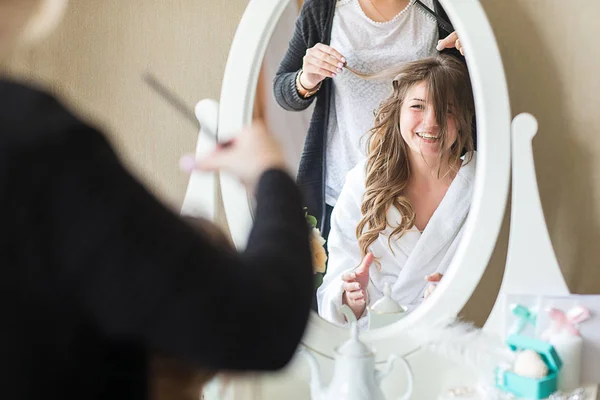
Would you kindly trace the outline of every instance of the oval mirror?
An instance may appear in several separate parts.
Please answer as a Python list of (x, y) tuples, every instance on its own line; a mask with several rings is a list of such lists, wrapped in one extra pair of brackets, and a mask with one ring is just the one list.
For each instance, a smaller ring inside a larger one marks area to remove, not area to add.
[[(494, 248), (504, 214), (509, 184), (510, 136), (510, 112), (507, 88), (500, 56), (493, 33), (482, 8), (477, 0), (440, 1), (465, 50), (475, 105), (477, 132), (477, 154), (473, 161), (476, 167), (472, 188), (471, 204), (461, 223), (461, 239), (455, 243), (443, 278), (435, 291), (413, 311), (394, 323), (365, 331), (361, 338), (377, 347), (377, 357), (380, 362), (391, 352), (406, 354), (418, 347), (418, 343), (403, 333), (409, 327), (424, 327), (442, 318), (456, 316), (469, 299), (484, 271)], [(219, 109), (218, 133), (221, 140), (228, 140), (257, 114), (271, 122), (271, 128), (280, 137), (290, 159), (290, 171), (295, 174), (312, 109), (298, 115), (279, 109), (273, 99), (271, 80), (280, 61), (287, 48), (287, 42), (294, 29), (288, 25), (295, 20), (289, 0), (251, 0), (241, 20), (232, 44), (223, 80)], [(234, 242), (239, 249), (244, 249), (252, 221), (252, 203), (243, 186), (224, 173), (221, 177), (221, 188), (227, 220)], [(349, 335), (344, 327), (327, 321), (313, 311), (303, 344), (325, 356), (332, 356), (334, 348)], [(429, 223), (416, 241), (415, 248), (426, 236)], [(427, 286), (423, 276), (420, 280), (419, 294)], [(406, 9), (417, 7), (414, 0), (410, 0)], [(422, 0), (427, 4), (433, 7), (433, 0)], [(282, 46), (281, 35), (288, 35)], [(444, 196), (438, 209), (448, 200)], [(347, 3), (353, 0), (342, 0), (337, 3)], [(435, 22), (424, 15), (434, 27)], [(423, 140), (438, 140), (426, 136)], [(383, 99), (375, 99), (375, 105)]]

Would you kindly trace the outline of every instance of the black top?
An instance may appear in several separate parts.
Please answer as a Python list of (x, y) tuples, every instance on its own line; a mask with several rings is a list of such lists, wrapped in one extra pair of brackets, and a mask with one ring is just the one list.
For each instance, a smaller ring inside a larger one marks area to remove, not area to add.
[(245, 253), (227, 252), (211, 245), (209, 240), (166, 208), (126, 171), (102, 134), (77, 120), (49, 95), (0, 80), (0, 185), (1, 238), (0, 262), (3, 272), (0, 282), (2, 326), (0, 330), (0, 391), (5, 399), (143, 399), (147, 398), (146, 355), (157, 351), (200, 367), (219, 370), (276, 369), (283, 367), (292, 356), (305, 330), (311, 302), (312, 271), (307, 228), (298, 191), (291, 178), (276, 169), (263, 174), (257, 190), (256, 220)]
[[(306, 109), (316, 98), (316, 103), (302, 153), (297, 177), (297, 181), (305, 196), (305, 202), (310, 214), (317, 216), (322, 229), (325, 216), (325, 195), (326, 136), (329, 111), (331, 84), (331, 78), (326, 78), (323, 82), (321, 88), (315, 95), (305, 99), (298, 94), (295, 84), (296, 78), (302, 67), (306, 51), (318, 43), (329, 45), (336, 2), (338, 0), (305, 0), (296, 23), (295, 31), (290, 41), (289, 46), (274, 79), (274, 95), (279, 105), (288, 111), (300, 111)], [(438, 1), (434, 0), (434, 11), (447, 22), (448, 18)], [(449, 33), (437, 25), (440, 39), (445, 38)], [(442, 52), (460, 56), (456, 49), (447, 49)]]

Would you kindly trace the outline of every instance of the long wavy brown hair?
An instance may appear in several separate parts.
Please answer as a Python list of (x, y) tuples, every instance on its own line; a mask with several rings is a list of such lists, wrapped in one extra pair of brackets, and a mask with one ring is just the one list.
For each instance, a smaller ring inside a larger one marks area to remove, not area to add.
[[(381, 103), (376, 113), (374, 126), (368, 133), (368, 155), (366, 169), (366, 189), (361, 206), (362, 218), (356, 229), (356, 234), (363, 258), (371, 245), (388, 226), (394, 229), (388, 239), (388, 246), (393, 238), (399, 238), (414, 225), (415, 217), (414, 209), (405, 195), (411, 173), (410, 168), (408, 147), (401, 135), (400, 128), (401, 109), (408, 91), (421, 82), (426, 82), (428, 93), (428, 101), (433, 107), (439, 128), (439, 149), (438, 178), (443, 164), (447, 165), (448, 173), (456, 173), (460, 165), (460, 157), (465, 154), (466, 162), (470, 161), (474, 147), (472, 134), (473, 130), (474, 102), (468, 72), (464, 64), (454, 57), (442, 55), (404, 64), (393, 76), (393, 93)], [(452, 116), (456, 122), (458, 134), (454, 144), (447, 143), (447, 111), (452, 103)], [(397, 227), (392, 227), (387, 220), (387, 212), (392, 207), (396, 207), (402, 217)]]

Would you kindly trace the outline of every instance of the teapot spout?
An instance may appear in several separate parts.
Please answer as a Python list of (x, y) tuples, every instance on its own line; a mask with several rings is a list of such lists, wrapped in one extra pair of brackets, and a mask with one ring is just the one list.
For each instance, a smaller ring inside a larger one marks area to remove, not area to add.
[(323, 389), (321, 380), (320, 375), (320, 368), (318, 363), (314, 355), (309, 352), (306, 348), (302, 347), (299, 351), (299, 353), (305, 356), (308, 362), (311, 372), (310, 388), (311, 396), (311, 400), (319, 400), (322, 396)]

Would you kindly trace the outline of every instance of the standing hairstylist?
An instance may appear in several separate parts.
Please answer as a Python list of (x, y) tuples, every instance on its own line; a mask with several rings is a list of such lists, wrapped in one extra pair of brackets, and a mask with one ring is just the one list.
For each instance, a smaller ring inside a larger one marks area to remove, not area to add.
[[(257, 196), (257, 217), (245, 252), (240, 254), (215, 247), (212, 242), (163, 206), (124, 168), (104, 136), (75, 117), (54, 98), (36, 89), (0, 79), (0, 209), (2, 225), (0, 260), (2, 268), (0, 312), (3, 322), (0, 332), (1, 393), (4, 399), (147, 399), (147, 354), (154, 352), (178, 358), (191, 365), (214, 370), (268, 370), (282, 368), (292, 356), (306, 326), (311, 299), (312, 271), (307, 228), (298, 189), (285, 172), (282, 153), (264, 127), (257, 124), (242, 132), (231, 146), (221, 148), (199, 163), (204, 170), (224, 169), (240, 178)], [(0, 0), (0, 50), (4, 51), (19, 42), (38, 37), (56, 25), (65, 6), (66, 0)]]
[(274, 81), (274, 95), (280, 105), (287, 110), (297, 111), (304, 110), (316, 99), (316, 103), (300, 163), (297, 180), (305, 195), (309, 213), (318, 217), (323, 234), (327, 238), (330, 217), (345, 180), (346, 173), (366, 157), (366, 140), (361, 140), (373, 124), (374, 112), (389, 93), (392, 80), (366, 80), (351, 73), (343, 66), (347, 65), (363, 73), (375, 74), (403, 63), (436, 55), (441, 50), (454, 47), (462, 53), (462, 47), (455, 33), (440, 28), (431, 13), (432, 11), (448, 21), (446, 14), (437, 0), (305, 0), (291, 41)]

